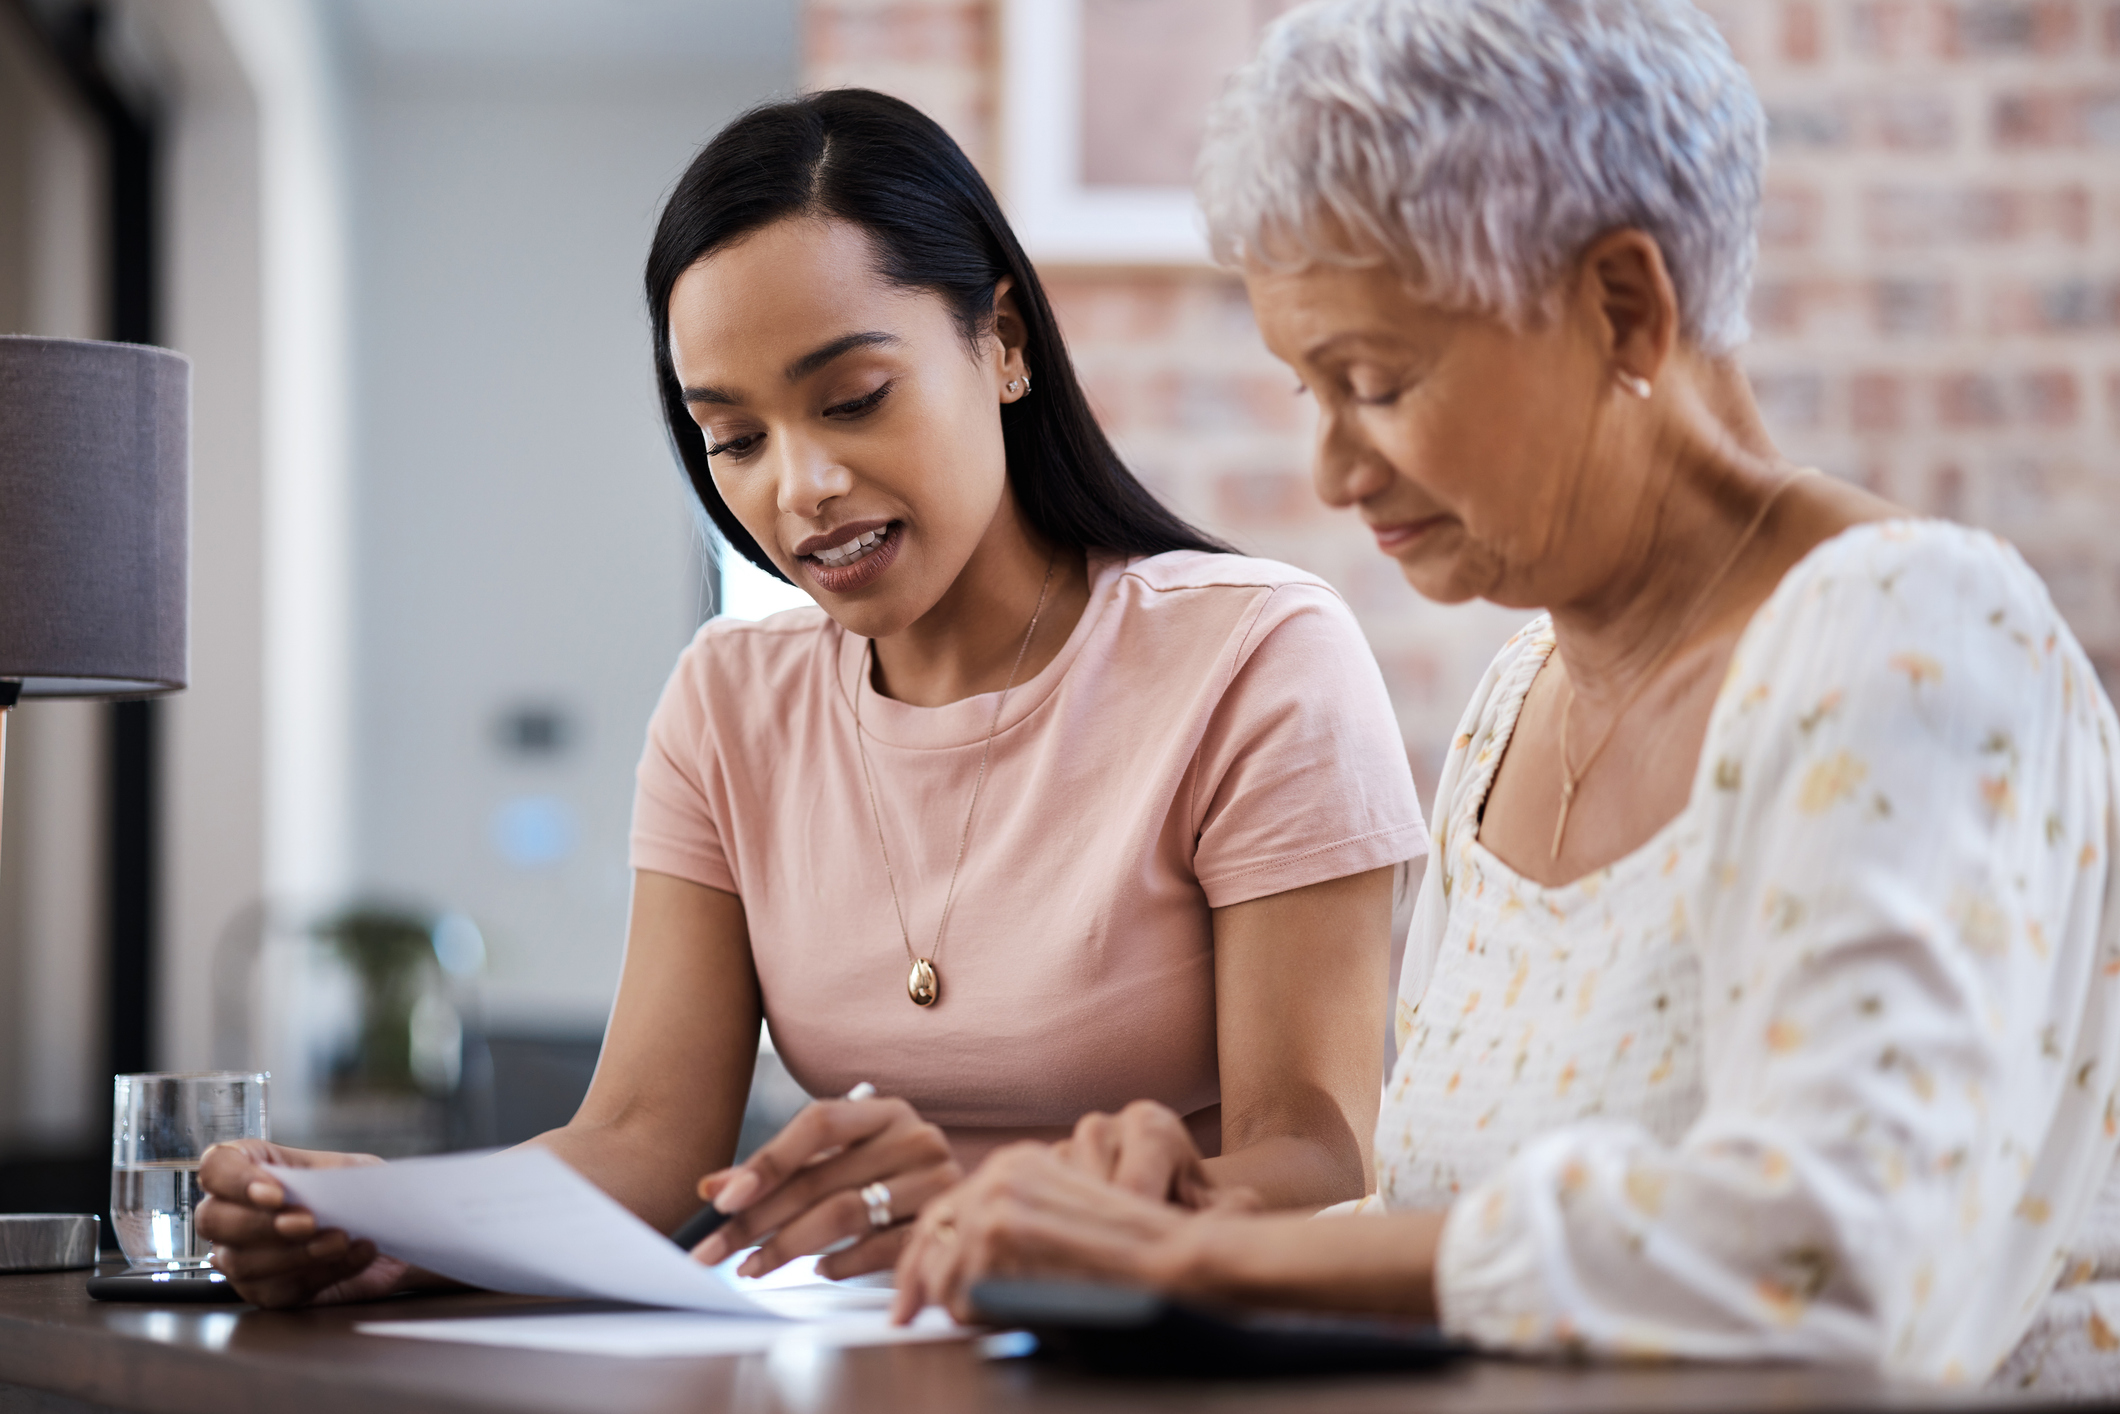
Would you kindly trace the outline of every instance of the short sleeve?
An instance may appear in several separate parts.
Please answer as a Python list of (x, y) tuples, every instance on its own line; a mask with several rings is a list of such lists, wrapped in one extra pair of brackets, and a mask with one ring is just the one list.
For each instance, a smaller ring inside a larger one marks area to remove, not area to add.
[(739, 891), (723, 845), (722, 817), (727, 797), (710, 717), (706, 676), (708, 667), (704, 634), (685, 651), (668, 681), (649, 723), (645, 747), (637, 768), (630, 841), (630, 859), (633, 869), (662, 873), (732, 893)]
[(1285, 582), (1269, 593), (1245, 634), (1230, 681), (1209, 718), (1190, 776), (1191, 805), (1197, 822), (1196, 874), (1211, 907), (1217, 908), (1422, 857), (1429, 846), (1403, 742), (1375, 659), (1346, 605), (1322, 584)]
[(1698, 924), (1704, 1100), (1699, 1117), (1674, 1145), (1620, 1119), (1590, 1119), (1548, 1131), (1453, 1206), (1438, 1257), (1438, 1291), (1448, 1325), (1492, 1346), (1723, 1359), (1846, 1360), (1928, 1380), (1982, 1380), (2008, 1352), (2053, 1284), (2062, 1248), (2114, 1163), (2120, 1027), (2115, 988), (2113, 717), (2086, 659), (2022, 560), (1990, 538), (1940, 524), (1863, 527), (1784, 583), (1742, 640), (1703, 748), (1709, 863), (1687, 904)]

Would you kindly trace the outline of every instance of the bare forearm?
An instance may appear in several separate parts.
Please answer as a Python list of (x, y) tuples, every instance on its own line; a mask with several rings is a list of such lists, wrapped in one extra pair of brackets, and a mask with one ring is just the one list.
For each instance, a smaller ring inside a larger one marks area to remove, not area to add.
[(1198, 1215), (1160, 1244), (1151, 1277), (1155, 1284), (1177, 1294), (1254, 1305), (1381, 1314), (1416, 1320), (1434, 1320), (1437, 1310), (1434, 1279), (1435, 1251), (1445, 1214), (1438, 1211), (1313, 1219), (1284, 1216)]
[(1366, 1166), (1363, 1153), (1351, 1135), (1328, 1137), (1281, 1135), (1267, 1137), (1204, 1162), (1203, 1166), (1217, 1188), (1248, 1188), (1257, 1193), (1266, 1209), (1310, 1211), (1363, 1196), (1366, 1189)]
[(549, 1149), (628, 1209), (659, 1230), (672, 1231), (700, 1206), (694, 1187), (701, 1175), (727, 1165), (734, 1152), (734, 1132), (722, 1142), (684, 1142), (705, 1138), (691, 1132), (697, 1125), (659, 1124), (646, 1116), (630, 1115), (608, 1122), (578, 1116), (567, 1125), (528, 1141)]

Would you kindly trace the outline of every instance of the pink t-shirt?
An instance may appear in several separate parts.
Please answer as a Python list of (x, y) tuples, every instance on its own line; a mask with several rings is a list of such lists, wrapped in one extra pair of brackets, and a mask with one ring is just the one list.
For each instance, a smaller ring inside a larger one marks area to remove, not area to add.
[[(1220, 1142), (1211, 909), (1420, 857), (1428, 844), (1403, 746), (1376, 663), (1347, 607), (1323, 581), (1277, 562), (1179, 551), (1131, 561), (1092, 557), (1089, 603), (1055, 660), (1008, 694), (942, 945), (934, 936), (996, 695), (925, 708), (877, 695), (862, 668), (866, 643), (812, 607), (757, 622), (710, 620), (681, 657), (652, 720), (637, 780), (632, 865), (737, 894), (743, 902), (771, 1036), (794, 1078), (814, 1095), (839, 1093), (866, 1079), (946, 1128), (966, 1161), (1009, 1138), (1062, 1136), (1080, 1115), (1146, 1096), (1189, 1116), (1210, 1154)], [(906, 959), (858, 757), (852, 703), (857, 691), (881, 817), (916, 953), (935, 958), (941, 997), (926, 1009), (908, 1000)]]

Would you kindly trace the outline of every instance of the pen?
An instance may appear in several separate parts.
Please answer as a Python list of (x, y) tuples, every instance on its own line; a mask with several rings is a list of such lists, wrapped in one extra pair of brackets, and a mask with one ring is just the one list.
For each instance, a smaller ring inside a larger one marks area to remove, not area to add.
[[(731, 1214), (723, 1213), (710, 1202), (702, 1207), (672, 1234), (672, 1240), (680, 1249), (689, 1252), (726, 1222)], [(854, 1086), (844, 1097), (851, 1102), (873, 1098), (877, 1093), (875, 1087), (866, 1080)], [(817, 1156), (823, 1159), (829, 1154)]]

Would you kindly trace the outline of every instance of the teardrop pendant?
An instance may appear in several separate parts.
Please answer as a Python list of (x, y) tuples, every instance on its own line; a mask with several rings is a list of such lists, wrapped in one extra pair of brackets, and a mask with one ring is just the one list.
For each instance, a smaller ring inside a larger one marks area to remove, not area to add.
[(914, 1004), (924, 1007), (933, 1005), (939, 998), (939, 979), (931, 962), (925, 958), (919, 958), (912, 964), (907, 981), (907, 991)]

